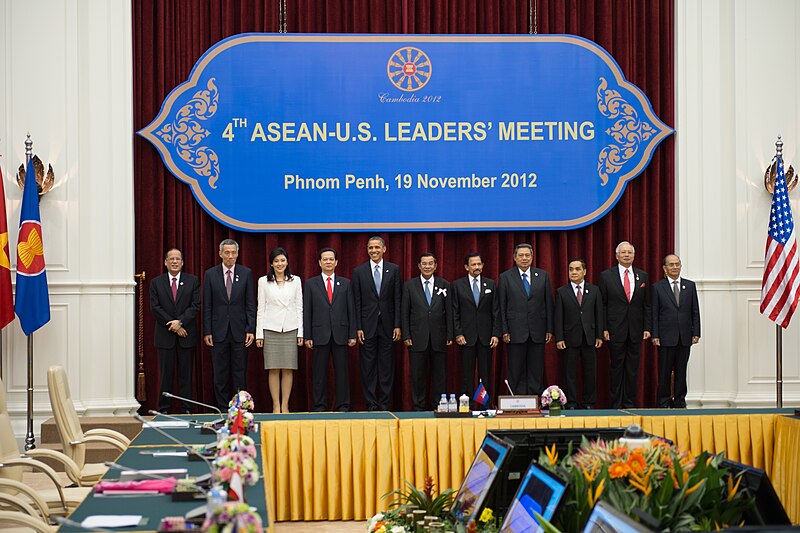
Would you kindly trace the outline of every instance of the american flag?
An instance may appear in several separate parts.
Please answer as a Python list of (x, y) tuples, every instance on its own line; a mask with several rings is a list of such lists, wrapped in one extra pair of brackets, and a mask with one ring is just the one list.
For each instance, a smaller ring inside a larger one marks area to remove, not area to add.
[(785, 329), (788, 325), (797, 306), (800, 295), (800, 264), (798, 260), (796, 236), (786, 183), (783, 159), (777, 156), (777, 170), (774, 188), (766, 247), (764, 271), (762, 285), (760, 312)]

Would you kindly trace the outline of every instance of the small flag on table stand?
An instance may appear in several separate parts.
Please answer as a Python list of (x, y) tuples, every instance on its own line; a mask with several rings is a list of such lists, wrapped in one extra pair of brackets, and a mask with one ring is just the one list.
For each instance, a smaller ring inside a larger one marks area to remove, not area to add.
[(473, 401), (483, 406), (485, 406), (489, 403), (490, 399), (488, 392), (482, 382), (481, 380), (473, 396)]

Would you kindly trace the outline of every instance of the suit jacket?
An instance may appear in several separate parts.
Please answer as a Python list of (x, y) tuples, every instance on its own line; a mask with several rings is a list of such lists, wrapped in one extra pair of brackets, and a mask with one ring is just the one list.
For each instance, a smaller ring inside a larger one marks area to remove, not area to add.
[(400, 328), (401, 296), (401, 284), (399, 267), (395, 264), (384, 261), (380, 294), (376, 290), (373, 274), (373, 264), (371, 260), (353, 269), (352, 280), (356, 318), (356, 329), (363, 331), (366, 338), (373, 338), (377, 333), (378, 323), (382, 324), (384, 334), (391, 339), (393, 328)]
[(680, 306), (676, 303), (672, 288), (671, 280), (664, 278), (654, 284), (652, 290), (652, 338), (659, 338), (661, 346), (686, 346), (691, 345), (692, 336), (700, 337), (700, 318), (698, 297), (695, 283), (689, 279), (680, 278)]
[(258, 282), (257, 312), (256, 321), (256, 339), (263, 339), (265, 330), (280, 332), (290, 331), (297, 329), (297, 337), (302, 338), (304, 334), (303, 327), (303, 297), (301, 280), (298, 276), (294, 276), (281, 287), (275, 281), (268, 281), (266, 276), (262, 276)]
[(568, 347), (577, 347), (585, 343), (593, 346), (596, 340), (603, 338), (603, 311), (602, 300), (598, 286), (584, 282), (582, 285), (583, 295), (581, 304), (579, 304), (571, 282), (558, 288), (556, 292), (555, 308), (554, 335), (556, 342), (564, 341)]
[(612, 340), (623, 341), (628, 338), (637, 343), (643, 339), (643, 331), (652, 331), (651, 320), (651, 300), (647, 273), (637, 268), (632, 268), (634, 279), (633, 293), (630, 303), (627, 299), (619, 273), (618, 264), (602, 272), (600, 276), (600, 289), (603, 302), (603, 313), (605, 324), (603, 329), (608, 331)]
[[(200, 308), (200, 285), (197, 277), (187, 273), (181, 272), (178, 283), (177, 300), (173, 300), (170, 275), (166, 273), (153, 279), (150, 286), (150, 308), (155, 318), (154, 341), (155, 348), (172, 349), (177, 344), (181, 347), (191, 347), (197, 345), (198, 335), (196, 318)], [(180, 337), (175, 333), (168, 330), (166, 323), (176, 319), (180, 321), (187, 333), (187, 337)]]
[(333, 280), (333, 288), (332, 303), (328, 301), (327, 290), (320, 273), (307, 280), (305, 285), (303, 309), (305, 338), (313, 341), (315, 345), (326, 345), (332, 340), (337, 345), (347, 345), (347, 340), (356, 338), (356, 324), (352, 288), (349, 279), (336, 275)]
[(256, 306), (254, 292), (254, 284), (251, 270), (244, 266), (237, 264), (234, 269), (234, 276), (230, 300), (228, 298), (225, 286), (223, 268), (220, 264), (205, 271), (203, 283), (203, 329), (205, 335), (212, 335), (215, 342), (220, 342), (224, 340), (229, 327), (234, 341), (239, 342), (244, 342), (246, 333), (255, 333), (255, 326)]
[(469, 275), (454, 281), (452, 285), (453, 293), (453, 337), (463, 335), (468, 346), (474, 346), (478, 340), (484, 345), (489, 345), (492, 336), (500, 337), (502, 335), (499, 308), (499, 300), (496, 296), (496, 285), (494, 281), (484, 277), (480, 277), (479, 301), (476, 306)]
[(523, 343), (530, 337), (534, 342), (545, 343), (545, 334), (553, 332), (554, 307), (552, 290), (548, 272), (534, 267), (529, 268), (531, 291), (527, 296), (518, 267), (514, 266), (500, 275), (498, 286), (499, 303), (503, 334), (509, 333), (512, 343)]
[(432, 351), (446, 352), (446, 343), (453, 338), (452, 304), (450, 300), (452, 296), (450, 284), (445, 280), (436, 276), (432, 276), (433, 286), (431, 293), (432, 297), (430, 306), (428, 305), (421, 279), (417, 276), (405, 282), (403, 289), (401, 312), (401, 324), (403, 340), (412, 339), (412, 346), (408, 348), (413, 351), (422, 351), (427, 349), (430, 343)]

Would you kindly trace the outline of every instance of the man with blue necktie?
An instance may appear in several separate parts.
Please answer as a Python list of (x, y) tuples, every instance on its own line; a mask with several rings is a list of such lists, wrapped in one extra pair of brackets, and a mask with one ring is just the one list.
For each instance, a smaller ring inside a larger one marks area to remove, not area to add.
[(513, 394), (540, 395), (544, 389), (544, 346), (553, 338), (554, 300), (549, 274), (544, 270), (532, 267), (533, 251), (531, 244), (516, 245), (514, 252), (515, 267), (501, 273), (498, 284), (498, 292), (503, 341), (507, 346), (509, 382)]
[[(446, 393), (446, 347), (452, 344), (453, 328), (450, 286), (446, 280), (433, 276), (437, 266), (436, 256), (431, 252), (424, 252), (419, 258), (418, 267), (421, 275), (411, 279), (404, 283), (401, 310), (402, 334), (405, 346), (408, 348), (412, 387), (412, 400), (415, 411), (433, 410), (442, 393)], [(426, 396), (428, 364), (430, 367), (432, 404)]]
[(461, 392), (471, 397), (475, 390), (474, 377), (477, 358), (478, 374), (491, 398), (491, 384), (490, 375), (492, 350), (498, 345), (501, 332), (499, 309), (495, 281), (482, 275), (483, 262), (479, 253), (474, 252), (466, 255), (464, 267), (468, 275), (453, 282), (453, 317), (455, 341), (461, 351)]

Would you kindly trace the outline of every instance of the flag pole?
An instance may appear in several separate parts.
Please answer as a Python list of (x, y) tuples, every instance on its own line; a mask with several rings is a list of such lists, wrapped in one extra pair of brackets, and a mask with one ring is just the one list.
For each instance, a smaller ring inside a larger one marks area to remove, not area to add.
[[(33, 418), (33, 364), (34, 360), (33, 351), (33, 332), (27, 336), (27, 430), (24, 448), (26, 452), (36, 448), (35, 440)], [(32, 141), (28, 133), (25, 143), (26, 167), (26, 176), (27, 174), (27, 167), (31, 164), (32, 152)], [(26, 182), (27, 187), (32, 185)]]
[(776, 375), (777, 397), (777, 408), (783, 408), (782, 401), (782, 329), (780, 325), (776, 325)]

